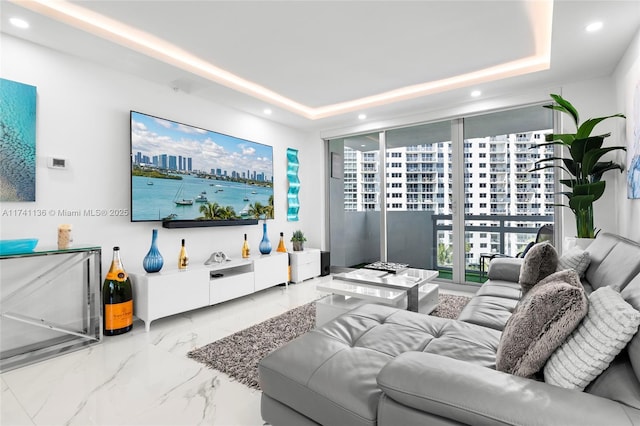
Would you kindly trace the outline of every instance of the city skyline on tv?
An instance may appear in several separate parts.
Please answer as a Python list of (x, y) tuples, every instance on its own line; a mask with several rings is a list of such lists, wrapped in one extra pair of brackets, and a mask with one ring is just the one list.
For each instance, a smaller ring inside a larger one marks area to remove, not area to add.
[(273, 218), (273, 147), (133, 111), (131, 111), (131, 221), (180, 221)]
[(191, 169), (175, 167), (175, 171), (198, 171), (209, 174), (232, 177), (234, 172), (241, 174), (248, 173), (244, 178), (251, 179), (251, 174), (263, 174), (265, 182), (273, 182), (273, 150), (270, 146), (157, 117), (131, 110), (131, 137), (133, 160), (147, 158), (153, 166), (153, 157), (163, 155), (176, 158), (179, 165), (179, 158), (186, 159), (191, 159)]

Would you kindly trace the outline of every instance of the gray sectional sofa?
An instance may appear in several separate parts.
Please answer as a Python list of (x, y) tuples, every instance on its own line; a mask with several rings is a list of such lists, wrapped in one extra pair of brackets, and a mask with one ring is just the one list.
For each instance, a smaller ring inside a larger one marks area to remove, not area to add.
[[(519, 300), (521, 290), (517, 282), (521, 259), (496, 259), (490, 264), (489, 279), (479, 290), (455, 321), (372, 304), (355, 309), (304, 335), (265, 357), (259, 364), (263, 420), (273, 425), (461, 425), (640, 425), (640, 332), (635, 336), (609, 367), (582, 392), (554, 386), (539, 380), (511, 375), (496, 370), (496, 354), (503, 328)], [(591, 259), (583, 283), (587, 294), (602, 286), (612, 286), (636, 309), (640, 311), (640, 244), (602, 232), (588, 249)]]

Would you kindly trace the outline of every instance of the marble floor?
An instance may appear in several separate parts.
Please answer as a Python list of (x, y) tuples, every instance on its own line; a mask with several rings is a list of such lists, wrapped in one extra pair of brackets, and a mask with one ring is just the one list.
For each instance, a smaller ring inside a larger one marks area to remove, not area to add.
[(0, 425), (240, 425), (261, 426), (263, 422), (260, 416), (260, 392), (231, 380), (224, 374), (210, 369), (186, 356), (187, 352), (323, 296), (314, 289), (317, 282), (331, 277), (320, 277), (302, 283), (275, 287), (243, 298), (152, 322), (150, 332), (145, 332), (143, 323), (137, 320), (132, 331), (121, 336), (105, 337), (102, 343), (35, 364), (9, 371), (0, 375), (2, 390), (0, 402)]
[(331, 277), (319, 277), (302, 283), (275, 287), (240, 299), (155, 321), (151, 325), (150, 333), (145, 332), (143, 323), (137, 320), (132, 331), (124, 335), (104, 338), (102, 343), (48, 360), (6, 372), (1, 375), (0, 425), (227, 425), (231, 426), (250, 425), (259, 426), (263, 424), (260, 414), (260, 401), (261, 393), (229, 379), (225, 374), (210, 369), (186, 356), (187, 352), (323, 296), (315, 288), (316, 284)]

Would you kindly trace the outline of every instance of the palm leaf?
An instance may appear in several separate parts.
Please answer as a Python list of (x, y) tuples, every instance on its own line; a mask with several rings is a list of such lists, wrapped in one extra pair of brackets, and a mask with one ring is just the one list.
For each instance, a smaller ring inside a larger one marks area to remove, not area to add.
[(593, 169), (603, 155), (609, 152), (617, 150), (622, 150), (626, 151), (626, 148), (621, 146), (614, 147), (609, 147), (592, 150), (586, 153), (585, 154), (583, 160), (583, 170), (585, 174), (593, 175)]
[(560, 182), (560, 183), (565, 185), (570, 188), (572, 188), (576, 185), (576, 181), (572, 179), (562, 179), (558, 181)]
[(601, 181), (593, 183), (578, 185), (573, 186), (573, 192), (575, 196), (579, 196), (590, 195), (594, 197), (593, 200), (594, 201), (602, 197), (606, 187), (606, 181)]
[(619, 169), (621, 172), (624, 170), (624, 166), (620, 164), (611, 161), (607, 162), (599, 162), (594, 165), (592, 169), (592, 178), (594, 182), (600, 181), (604, 172), (611, 170)]
[(590, 137), (581, 139), (576, 139), (570, 149), (571, 157), (578, 163), (582, 163), (584, 157), (587, 152), (601, 148), (604, 141), (604, 139), (599, 136)]
[(593, 204), (594, 199), (594, 195), (575, 195), (570, 198), (569, 203), (569, 208), (575, 212), (585, 210)]
[(561, 144), (567, 146), (571, 146), (575, 138), (575, 134), (546, 134), (545, 137), (545, 141), (550, 143), (548, 144), (540, 144), (539, 146), (549, 145), (551, 143), (556, 144)]
[(593, 118), (586, 121), (581, 125), (579, 126), (577, 131), (576, 138), (584, 138), (588, 137), (595, 126), (601, 122), (607, 119), (617, 117), (626, 118), (624, 114), (620, 113), (604, 117)]
[(562, 160), (564, 159), (561, 157), (547, 157), (535, 161), (534, 164), (538, 164), (549, 161)]
[(570, 171), (566, 169), (562, 166), (555, 164), (547, 164), (549, 165), (537, 166), (527, 172), (533, 172), (540, 171), (545, 169), (554, 168), (558, 168), (562, 170), (564, 170), (568, 173), (570, 173)]
[(550, 94), (551, 98), (559, 105), (545, 105), (544, 107), (560, 111), (569, 114), (573, 119), (577, 128), (579, 121), (579, 116), (578, 112), (574, 106), (570, 102), (566, 100), (561, 96), (556, 94)]
[(565, 165), (565, 170), (566, 170), (573, 176), (577, 176), (578, 174), (578, 167), (576, 163), (573, 159), (569, 158), (568, 158), (561, 159)]

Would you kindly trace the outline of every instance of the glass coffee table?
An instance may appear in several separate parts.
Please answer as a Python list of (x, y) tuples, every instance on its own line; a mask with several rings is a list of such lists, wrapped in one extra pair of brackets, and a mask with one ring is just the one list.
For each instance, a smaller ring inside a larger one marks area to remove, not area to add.
[(361, 269), (333, 275), (333, 280), (317, 284), (317, 290), (331, 294), (316, 302), (317, 326), (341, 314), (366, 303), (377, 303), (396, 307), (427, 314), (434, 310), (438, 303), (438, 284), (431, 283), (438, 275), (438, 271), (409, 268), (397, 273), (365, 269)]

